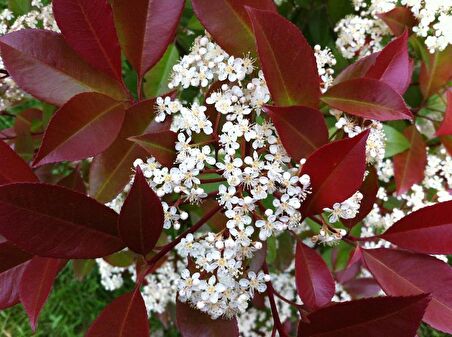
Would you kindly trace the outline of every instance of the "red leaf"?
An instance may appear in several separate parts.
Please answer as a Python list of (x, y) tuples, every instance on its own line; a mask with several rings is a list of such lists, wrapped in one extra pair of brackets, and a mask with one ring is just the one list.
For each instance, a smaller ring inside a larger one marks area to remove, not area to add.
[(372, 298), (340, 303), (320, 310), (308, 315), (309, 324), (301, 321), (299, 326), (298, 333), (298, 337), (336, 337), (340, 336), (347, 337), (381, 336), (388, 337), (412, 337), (415, 335), (429, 300), (427, 295), (423, 295), (408, 297), (388, 297)]
[(164, 218), (164, 214), (161, 201), (149, 185), (140, 168), (141, 167), (137, 167), (134, 181), (130, 191), (122, 207), (120, 215), (118, 219), (118, 227), (120, 235), (122, 239), (130, 249), (139, 254), (145, 255), (153, 249), (157, 242), (163, 229)]
[(302, 211), (305, 216), (321, 213), (324, 208), (330, 207), (337, 202), (343, 202), (354, 194), (362, 184), (366, 165), (366, 159), (365, 150), (369, 131), (365, 131), (355, 137), (334, 142), (324, 145), (310, 156), (302, 168), (301, 175), (308, 174), (311, 179), (312, 192), (302, 204)]
[(452, 201), (448, 201), (423, 208), (412, 213), (406, 216), (397, 222), (384, 233), (380, 237), (393, 243), (401, 248), (413, 250), (421, 253), (432, 254), (452, 254)]
[(36, 176), (28, 165), (9, 147), (9, 145), (2, 141), (0, 141), (0, 185), (5, 184), (16, 182), (39, 182)]
[(444, 51), (438, 52), (430, 56), (429, 62), (427, 65), (424, 61), (422, 64), (421, 71), (419, 77), (420, 88), (423, 95), (425, 99), (437, 93), (441, 88), (446, 86), (448, 81), (450, 81), (452, 77), (452, 68), (450, 65), (450, 61), (452, 58), (452, 47), (450, 44)]
[(269, 106), (265, 106), (265, 111), (270, 117), (275, 126), (284, 147), (293, 160), (297, 162), (311, 154), (317, 149), (328, 142), (328, 130), (322, 114), (319, 110), (301, 106), (283, 107)]
[(118, 237), (116, 226), (117, 216), (114, 211), (82, 194), (57, 186), (43, 184), (25, 183), (0, 186), (0, 234), (20, 248), (28, 252), (45, 257), (66, 258), (95, 258), (111, 254), (123, 248), (123, 244)]
[(379, 187), (378, 176), (375, 168), (372, 166), (368, 168), (368, 174), (359, 191), (362, 193), (363, 197), (358, 213), (355, 218), (349, 219), (343, 219), (340, 221), (349, 228), (353, 227), (358, 223), (364, 219), (372, 210), (375, 202), (377, 198), (377, 194)]
[(171, 41), (173, 40), (184, 5), (184, 0), (163, 1), (143, 0), (135, 0), (131, 6), (130, 0), (113, 0), (112, 4), (115, 22), (122, 48), (125, 53), (127, 58), (141, 77), (162, 57)]
[(317, 109), (319, 105), (320, 91), (320, 80), (317, 69), (317, 65), (313, 51), (297, 26), (278, 14), (273, 12), (254, 9), (248, 7), (247, 9), (251, 19), (256, 40), (259, 58), (261, 62), (265, 78), (273, 101), (276, 105), (283, 106), (301, 105)]
[(363, 256), (367, 267), (376, 279), (386, 294), (393, 296), (404, 296), (415, 295), (423, 293), (430, 293), (432, 298), (424, 316), (423, 320), (435, 328), (445, 332), (452, 333), (452, 292), (450, 291), (452, 283), (452, 268), (447, 264), (433, 257), (425, 255), (392, 249), (383, 249), (362, 250)]
[(406, 30), (405, 33), (392, 41), (380, 52), (376, 58), (375, 63), (368, 71), (365, 76), (366, 77), (379, 80), (389, 85), (397, 92), (401, 95), (403, 95), (407, 89), (410, 83), (413, 68), (408, 53), (408, 34)]
[(370, 297), (377, 296), (381, 289), (377, 282), (372, 278), (355, 278), (357, 279), (350, 280), (344, 283), (343, 286), (347, 293), (350, 294), (353, 299), (366, 297)]
[(452, 90), (448, 90), (447, 93), (447, 107), (445, 112), (443, 121), (441, 125), (438, 129), (436, 133), (437, 136), (447, 136), (452, 135)]
[(113, 20), (112, 9), (106, 0), (53, 0), (53, 12), (57, 23), (69, 46), (73, 49), (87, 62), (94, 67), (106, 73), (122, 82), (121, 56), (121, 52)]
[(120, 193), (130, 180), (133, 162), (138, 158), (145, 159), (149, 156), (145, 150), (133, 142), (126, 139), (140, 134), (143, 134), (152, 123), (155, 115), (154, 110), (155, 100), (147, 100), (136, 104), (128, 109), (119, 135), (112, 145), (104, 152), (93, 160), (90, 170), (89, 182), (90, 180), (89, 192), (91, 196), (104, 203), (110, 201), (119, 193)]
[(297, 292), (299, 296), (307, 307), (311, 309), (315, 309), (327, 305), (331, 300), (335, 293), (335, 283), (332, 275), (323, 259), (315, 250), (308, 247), (301, 242), (297, 242), (295, 261), (295, 272)]
[(351, 64), (338, 74), (333, 83), (336, 84), (352, 79), (364, 77), (371, 67), (374, 65), (379, 54), (379, 52), (376, 52), (362, 58)]
[(276, 12), (276, 8), (272, 0), (218, 0), (214, 1), (208, 0), (192, 0), (193, 9), (196, 15), (206, 29), (212, 36), (217, 43), (228, 53), (238, 57), (242, 57), (248, 53), (252, 53), (252, 55), (256, 55), (256, 45), (252, 28), (251, 22), (245, 7), (247, 6), (258, 9)]
[(387, 24), (391, 31), (395, 36), (399, 36), (403, 34), (406, 29), (411, 30), (411, 28), (417, 24), (417, 21), (410, 9), (406, 7), (396, 7), (388, 12), (376, 15), (381, 19)]
[(58, 110), (50, 122), (45, 133), (43, 141), (38, 153), (34, 160), (34, 166), (39, 166), (45, 164), (64, 161), (74, 161), (91, 157), (100, 153), (107, 149), (113, 142), (116, 138), (120, 130), (125, 115), (124, 104), (102, 94), (94, 93), (82, 93), (72, 98)]
[(173, 165), (177, 155), (175, 149), (175, 144), (177, 140), (177, 134), (170, 130), (159, 131), (151, 132), (138, 136), (127, 138), (130, 140), (141, 146), (148, 153), (157, 159), (158, 162), (164, 166), (169, 167)]
[(19, 293), (19, 283), (21, 279), (28, 262), (25, 262), (1, 273), (0, 274), (0, 285), (1, 283), (0, 292), (0, 310), (8, 308), (20, 302)]
[(23, 263), (31, 259), (32, 255), (23, 251), (10, 242), (3, 240), (0, 244), (0, 274)]
[(55, 105), (62, 105), (75, 95), (85, 92), (99, 92), (120, 100), (125, 98), (125, 94), (118, 82), (109, 76), (95, 69), (87, 64), (74, 53), (67, 45), (62, 35), (49, 31), (28, 29), (10, 33), (0, 38), (0, 48), (3, 60), (8, 71), (21, 88), (39, 99)]
[(402, 97), (391, 87), (387, 84), (378, 80), (366, 78), (359, 78), (345, 81), (335, 85), (328, 90), (322, 97), (322, 101), (334, 108), (362, 118), (383, 121), (403, 119), (407, 119), (411, 120), (413, 117), (410, 111), (407, 107)]
[(239, 332), (236, 318), (228, 319), (219, 318), (214, 320), (212, 319), (206, 314), (198, 310), (193, 308), (188, 304), (177, 301), (176, 306), (176, 312), (177, 326), (182, 337), (239, 337)]
[(413, 125), (406, 128), (404, 132), (405, 137), (409, 140), (411, 147), (407, 150), (399, 154), (395, 155), (393, 159), (394, 163), (394, 173), (397, 190), (398, 195), (406, 193), (411, 188), (413, 184), (420, 183), (424, 177), (424, 172), (427, 162), (426, 145), (421, 134), (417, 131), (416, 127)]
[(58, 185), (65, 187), (80, 193), (85, 194), (86, 194), (86, 187), (78, 169), (75, 169), (75, 170), (65, 177), (58, 182)]
[(117, 298), (105, 308), (91, 326), (85, 337), (150, 337), (149, 324), (145, 304), (139, 291), (135, 290), (135, 292), (127, 293)]
[(27, 265), (21, 278), (19, 287), (20, 299), (28, 315), (32, 330), (35, 332), (39, 315), (51, 291), (55, 279), (60, 270), (64, 267), (67, 261), (56, 259), (38, 257), (34, 257)]

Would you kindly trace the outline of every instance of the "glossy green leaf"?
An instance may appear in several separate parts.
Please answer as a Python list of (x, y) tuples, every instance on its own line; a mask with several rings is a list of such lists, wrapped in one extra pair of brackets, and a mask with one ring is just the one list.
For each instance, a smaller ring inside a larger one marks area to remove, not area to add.
[(410, 147), (410, 143), (404, 135), (396, 129), (388, 125), (384, 125), (383, 127), (386, 137), (385, 157), (388, 158), (393, 156), (406, 150)]

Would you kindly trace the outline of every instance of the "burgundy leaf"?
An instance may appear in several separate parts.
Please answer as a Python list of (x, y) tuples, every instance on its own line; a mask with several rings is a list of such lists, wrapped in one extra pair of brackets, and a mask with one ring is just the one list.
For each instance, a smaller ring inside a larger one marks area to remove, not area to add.
[(451, 89), (447, 91), (447, 107), (444, 116), (443, 121), (441, 125), (438, 129), (436, 133), (437, 136), (447, 136), (452, 135), (452, 89)]
[(362, 58), (351, 64), (338, 74), (333, 83), (336, 84), (352, 79), (364, 77), (372, 66), (374, 65), (379, 54), (379, 52), (376, 52)]
[(164, 217), (164, 213), (161, 202), (159, 198), (149, 185), (140, 168), (141, 167), (137, 167), (134, 181), (130, 191), (122, 207), (118, 220), (118, 227), (120, 235), (122, 239), (130, 249), (137, 253), (145, 255), (153, 249), (157, 242), (163, 229)]
[(64, 105), (58, 110), (50, 122), (45, 133), (43, 141), (38, 153), (34, 160), (34, 166), (63, 161), (73, 161), (87, 158), (99, 154), (108, 148), (116, 138), (120, 130), (125, 115), (124, 104), (102, 94), (96, 93), (83, 93), (73, 97)]
[(402, 248), (413, 250), (421, 253), (432, 254), (452, 254), (452, 201), (448, 201), (423, 208), (412, 213), (406, 216), (397, 222), (384, 233), (380, 237), (393, 243)]
[(310, 156), (302, 168), (301, 174), (309, 174), (311, 181), (312, 192), (302, 204), (302, 211), (305, 216), (320, 213), (326, 208), (332, 207), (334, 203), (344, 201), (353, 195), (359, 188), (362, 184), (366, 165), (366, 159), (365, 150), (369, 131), (365, 131), (355, 137), (334, 142), (324, 145)]
[(379, 184), (376, 169), (372, 166), (367, 168), (368, 174), (365, 179), (359, 191), (362, 193), (363, 197), (358, 213), (355, 218), (349, 219), (343, 219), (340, 221), (349, 228), (353, 227), (358, 223), (364, 219), (372, 210), (375, 202), (377, 198), (377, 193), (379, 188)]
[(75, 169), (75, 170), (65, 177), (58, 182), (58, 185), (65, 187), (80, 193), (85, 194), (86, 194), (86, 187), (78, 169)]
[(408, 55), (408, 34), (406, 30), (404, 34), (390, 42), (378, 55), (373, 66), (368, 71), (365, 76), (366, 77), (379, 80), (389, 85), (397, 92), (401, 95), (403, 95), (407, 89), (410, 83), (413, 68)]
[(400, 195), (406, 193), (411, 188), (413, 184), (420, 183), (424, 177), (424, 172), (427, 162), (426, 145), (421, 134), (417, 131), (416, 127), (413, 125), (406, 128), (404, 132), (405, 137), (409, 140), (411, 147), (407, 150), (399, 154), (395, 155), (393, 159), (394, 163), (394, 175), (398, 194)]
[(29, 262), (24, 262), (5, 271), (0, 274), (0, 285), (1, 283), (0, 292), (0, 310), (8, 308), (20, 302), (19, 291), (19, 283), (22, 277), (24, 271), (26, 267)]
[(131, 137), (129, 139), (142, 147), (148, 153), (157, 159), (158, 162), (164, 166), (169, 167), (173, 165), (177, 155), (175, 149), (175, 144), (177, 140), (177, 134), (170, 130), (157, 130), (157, 131), (144, 134), (139, 136)]
[(320, 91), (320, 81), (314, 52), (302, 34), (298, 27), (277, 13), (255, 9), (247, 8), (253, 26), (259, 57), (267, 84), (273, 101), (276, 105), (283, 106), (301, 105), (317, 109), (319, 105)]
[(26, 162), (17, 155), (4, 141), (0, 141), (0, 185), (5, 184), (16, 182), (37, 182), (38, 179)]
[(335, 85), (328, 90), (322, 97), (322, 101), (334, 108), (362, 118), (383, 121), (405, 119), (412, 119), (413, 117), (410, 111), (407, 107), (402, 97), (389, 85), (381, 81), (368, 78), (358, 78), (345, 81)]
[(42, 30), (32, 30), (28, 29), (10, 33), (0, 38), (0, 49), (5, 66), (12, 77), (22, 89), (39, 99), (55, 105), (62, 105), (75, 95), (85, 92), (99, 92), (119, 100), (124, 99), (125, 95), (120, 84), (113, 78), (93, 68), (77, 56), (66, 43), (62, 35), (54, 32)]
[(117, 298), (105, 308), (91, 326), (88, 331), (85, 337), (150, 337), (149, 324), (145, 304), (140, 292), (136, 290), (133, 292), (127, 293)]
[(422, 93), (425, 99), (437, 93), (441, 88), (446, 86), (448, 81), (452, 80), (452, 68), (450, 65), (450, 61), (452, 58), (452, 45), (449, 45), (446, 49), (440, 52), (438, 51), (434, 54), (430, 55), (428, 64), (425, 62), (422, 63), (421, 71), (419, 75), (419, 79), (420, 87)]
[(130, 0), (113, 0), (112, 3), (114, 18), (121, 45), (126, 56), (141, 77), (162, 57), (168, 46), (173, 40), (184, 5), (184, 0), (163, 1), (145, 0), (135, 0), (131, 6)]
[(359, 278), (353, 279), (348, 281), (343, 284), (343, 286), (347, 293), (350, 294), (353, 299), (366, 297), (370, 297), (377, 296), (381, 289), (378, 283), (372, 278)]
[(317, 149), (328, 142), (328, 130), (322, 114), (319, 110), (301, 106), (282, 107), (270, 106), (265, 106), (265, 111), (270, 117), (276, 129), (284, 147), (293, 160), (297, 162), (311, 154)]
[(227, 52), (238, 57), (242, 57), (248, 53), (256, 56), (256, 46), (254, 36), (250, 19), (246, 10), (246, 6), (254, 8), (276, 12), (275, 3), (271, 0), (219, 0), (215, 1), (207, 0), (192, 0), (192, 4), (194, 12), (208, 32), (209, 32), (217, 43)]
[(117, 217), (116, 213), (109, 208), (84, 195), (59, 186), (29, 183), (19, 183), (0, 186), (0, 234), (23, 250), (35, 254), (46, 257), (65, 258), (93, 258), (105, 256), (122, 249), (124, 245), (118, 236), (116, 227)]
[(106, 73), (122, 82), (121, 57), (121, 52), (113, 20), (112, 9), (106, 0), (55, 0), (52, 2), (54, 15), (57, 23), (69, 46), (73, 49), (87, 62), (94, 67)]
[(20, 299), (28, 315), (32, 330), (35, 332), (39, 315), (51, 291), (55, 279), (60, 270), (64, 267), (66, 261), (57, 259), (39, 257), (35, 256), (27, 265), (21, 279), (19, 289)]
[(434, 328), (448, 333), (452, 333), (452, 294), (450, 290), (452, 285), (452, 268), (447, 264), (435, 258), (430, 256), (392, 249), (382, 249), (362, 250), (365, 263), (386, 294), (393, 296), (407, 296), (425, 293), (431, 294), (432, 298), (424, 316), (423, 320)]
[(20, 249), (10, 242), (3, 239), (0, 243), (0, 274), (6, 271), (31, 259), (32, 255)]
[(143, 148), (133, 142), (129, 141), (127, 138), (138, 135), (143, 134), (152, 124), (155, 114), (154, 110), (155, 100), (146, 100), (134, 105), (127, 110), (123, 125), (117, 138), (107, 150), (94, 159), (90, 168), (89, 184), (89, 193), (96, 199), (104, 203), (110, 201), (119, 193), (120, 193), (129, 182), (132, 171), (133, 162), (138, 158), (145, 160), (149, 156)]
[(307, 316), (309, 323), (301, 321), (299, 326), (298, 333), (298, 337), (362, 337), (366, 336), (385, 337), (412, 337), (415, 335), (429, 300), (428, 295), (422, 293), (422, 295), (407, 297), (389, 297), (371, 298), (341, 303), (321, 309)]
[(297, 242), (295, 261), (295, 272), (297, 292), (299, 296), (307, 307), (311, 309), (315, 309), (324, 306), (330, 302), (335, 293), (335, 282), (332, 275), (323, 259), (315, 250), (308, 247), (304, 244), (300, 242)]
[(177, 326), (182, 337), (239, 337), (239, 332), (236, 318), (229, 319), (219, 318), (214, 320), (208, 315), (198, 310), (193, 308), (188, 304), (177, 301), (176, 306), (176, 312)]
[(411, 28), (417, 24), (417, 21), (412, 12), (409, 8), (405, 7), (396, 7), (388, 12), (376, 15), (381, 19), (387, 24), (391, 31), (395, 36), (399, 36), (403, 34), (406, 29), (411, 30)]

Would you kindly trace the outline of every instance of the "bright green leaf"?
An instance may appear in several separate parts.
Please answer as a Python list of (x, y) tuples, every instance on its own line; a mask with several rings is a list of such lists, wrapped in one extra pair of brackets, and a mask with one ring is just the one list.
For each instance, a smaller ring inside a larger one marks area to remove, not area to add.
[(404, 135), (391, 126), (385, 125), (384, 124), (383, 128), (387, 138), (385, 152), (385, 158), (391, 157), (406, 150), (411, 146), (409, 142)]

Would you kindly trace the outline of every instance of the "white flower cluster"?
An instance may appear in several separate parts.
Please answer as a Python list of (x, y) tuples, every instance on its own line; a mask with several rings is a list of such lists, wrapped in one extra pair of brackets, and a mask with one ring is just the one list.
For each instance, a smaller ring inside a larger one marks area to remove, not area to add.
[(109, 291), (113, 291), (122, 287), (124, 283), (124, 277), (123, 279), (125, 273), (129, 273), (134, 278), (136, 277), (135, 268), (133, 267), (126, 268), (122, 267), (113, 266), (101, 258), (95, 260), (98, 266), (99, 272), (101, 279), (101, 283), (104, 288)]
[(354, 219), (359, 212), (359, 210), (363, 196), (358, 190), (353, 196), (341, 203), (335, 203), (332, 209), (327, 208), (323, 210), (331, 213), (328, 220), (331, 224), (339, 221), (339, 218), (346, 219)]
[[(370, 6), (365, 0), (353, 0), (355, 7), (356, 14), (350, 15), (339, 21), (335, 28), (338, 35), (336, 44), (345, 58), (352, 58), (356, 56), (360, 58), (382, 49), (382, 39), (391, 32), (383, 21), (376, 15), (390, 11), (398, 5), (398, 1), (394, 0), (374, 0), (370, 2)], [(408, 7), (419, 22), (417, 26), (413, 27), (413, 31), (419, 36), (425, 39), (425, 44), (431, 53), (444, 50), (448, 45), (452, 43), (452, 2), (448, 0), (443, 1), (439, 0), (402, 0), (400, 4)]]
[(418, 35), (425, 38), (425, 43), (430, 52), (433, 53), (438, 50), (441, 51), (445, 49), (449, 44), (452, 44), (452, 1), (448, 0), (401, 0), (402, 5), (409, 7), (414, 15), (418, 20), (417, 26), (413, 27), (413, 31)]
[(318, 71), (320, 77), (322, 81), (321, 90), (322, 92), (326, 92), (329, 87), (333, 84), (334, 76), (333, 78), (334, 72), (333, 68), (336, 64), (336, 60), (330, 49), (326, 46), (323, 50), (319, 45), (314, 45), (314, 54), (316, 59)]
[[(218, 204), (222, 207), (227, 218), (226, 229), (219, 234), (209, 233), (197, 239), (189, 234), (177, 247), (179, 254), (195, 262), (196, 271), (183, 271), (179, 292), (180, 299), (191, 303), (215, 318), (223, 315), (231, 317), (244, 310), (255, 291), (265, 291), (269, 275), (248, 270), (247, 262), (263, 244), (252, 239), (253, 232), (259, 231), (258, 237), (262, 241), (289, 228), (294, 229), (300, 226), (301, 215), (298, 210), (309, 192), (310, 180), (306, 175), (299, 177), (299, 164), (293, 168), (272, 124), (260, 115), (261, 109), (271, 98), (261, 71), (256, 78), (246, 78), (254, 72), (253, 61), (246, 57), (242, 59), (227, 55), (220, 47), (204, 36), (196, 39), (190, 54), (184, 56), (174, 68), (170, 88), (205, 87), (217, 81), (228, 81), (216, 90), (208, 92), (204, 105), (196, 101), (189, 107), (177, 99), (163, 98), (157, 99), (158, 121), (164, 121), (169, 114), (173, 118), (171, 129), (178, 133), (176, 147), (177, 156), (173, 168), (161, 167), (152, 157), (145, 163), (141, 161), (136, 162), (160, 197), (177, 192), (182, 197), (173, 205), (164, 204), (168, 225), (177, 228), (174, 224), (188, 217), (178, 210), (178, 206), (185, 203), (198, 204), (209, 196), (202, 186), (211, 179), (220, 183), (217, 193)], [(270, 197), (272, 208), (263, 207), (262, 202)], [(209, 140), (198, 143), (192, 141), (202, 135)], [(252, 122), (251, 116), (259, 118), (259, 122)], [(208, 115), (208, 109), (213, 112), (214, 116)]]
[(352, 116), (347, 115), (336, 109), (331, 109), (330, 113), (336, 117), (337, 121), (335, 125), (337, 129), (342, 129), (350, 137), (354, 137), (365, 130), (370, 129), (370, 133), (366, 143), (366, 163), (377, 164), (383, 161), (385, 153), (386, 137), (383, 128), (383, 124), (378, 121), (373, 121), (369, 124), (362, 124), (358, 123), (357, 119)]
[[(40, 0), (33, 0), (32, 3), (33, 9), (25, 15), (15, 18), (12, 12), (8, 9), (4, 9), (0, 14), (0, 36), (4, 35), (11, 32), (27, 28), (37, 28), (38, 26), (53, 31), (59, 31), (54, 18), (51, 5), (44, 6)], [(0, 111), (8, 108), (24, 99), (26, 95), (9, 76), (0, 80)], [(4, 65), (0, 56), (0, 69), (4, 69)]]

